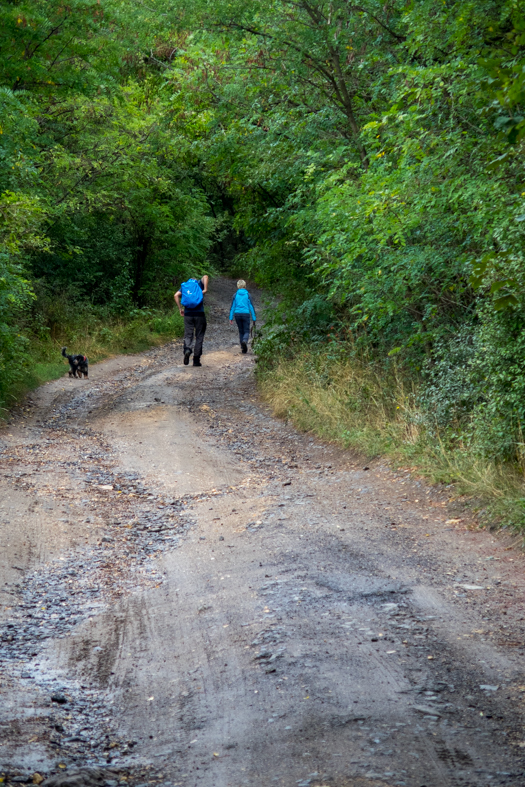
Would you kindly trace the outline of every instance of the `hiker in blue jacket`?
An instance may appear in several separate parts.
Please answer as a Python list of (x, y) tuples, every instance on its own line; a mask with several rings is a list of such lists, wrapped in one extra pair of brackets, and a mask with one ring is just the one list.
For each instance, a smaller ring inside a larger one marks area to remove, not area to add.
[(198, 367), (202, 365), (200, 360), (202, 352), (202, 346), (207, 324), (204, 309), (204, 294), (207, 293), (209, 277), (205, 275), (200, 279), (192, 278), (182, 283), (181, 287), (174, 297), (180, 313), (184, 318), (184, 355), (183, 359), (184, 365), (188, 365), (192, 350), (193, 341), (195, 336), (195, 345), (193, 351), (193, 365)]
[(254, 322), (256, 321), (256, 314), (248, 292), (246, 288), (246, 282), (242, 279), (237, 282), (237, 291), (233, 298), (229, 318), (232, 325), (234, 317), (239, 331), (239, 338), (243, 355), (247, 352), (247, 345), (250, 334), (250, 315)]

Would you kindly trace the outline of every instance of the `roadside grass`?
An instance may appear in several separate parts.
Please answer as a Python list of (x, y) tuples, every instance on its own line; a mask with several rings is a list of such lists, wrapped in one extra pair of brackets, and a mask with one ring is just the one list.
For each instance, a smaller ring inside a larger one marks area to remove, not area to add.
[(516, 464), (499, 464), (485, 457), (476, 445), (439, 431), (417, 405), (417, 390), (414, 384), (406, 381), (394, 368), (388, 373), (362, 361), (338, 358), (308, 350), (296, 354), (292, 359), (282, 357), (270, 366), (263, 364), (258, 373), (259, 389), (276, 416), (291, 420), (296, 427), (346, 448), (354, 448), (370, 459), (385, 455), (394, 465), (404, 466), (433, 483), (453, 485), (453, 494), (462, 497), (477, 516), (480, 524), (503, 527), (525, 534), (525, 482), (523, 469)]
[[(174, 310), (137, 309), (126, 317), (116, 317), (102, 312), (88, 311), (79, 314), (77, 319), (29, 334), (28, 361), (17, 381), (10, 388), (5, 396), (4, 407), (12, 406), (29, 391), (44, 383), (59, 378), (67, 373), (69, 366), (67, 360), (61, 356), (61, 348), (66, 345), (68, 354), (82, 353), (88, 356), (90, 364), (118, 354), (130, 354), (143, 351), (183, 335), (184, 331), (183, 318)], [(5, 415), (8, 410), (2, 409)]]

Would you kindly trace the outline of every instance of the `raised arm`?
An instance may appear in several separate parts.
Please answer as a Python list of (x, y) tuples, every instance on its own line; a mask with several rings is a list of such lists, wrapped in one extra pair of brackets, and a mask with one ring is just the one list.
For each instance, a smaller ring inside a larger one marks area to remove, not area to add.
[(184, 317), (184, 309), (181, 305), (181, 296), (182, 294), (180, 290), (174, 294), (174, 299), (176, 303), (179, 310), (180, 315)]
[(201, 280), (204, 286), (203, 290), (203, 294), (207, 293), (208, 287), (208, 283), (209, 279), (208, 275), (204, 275)]

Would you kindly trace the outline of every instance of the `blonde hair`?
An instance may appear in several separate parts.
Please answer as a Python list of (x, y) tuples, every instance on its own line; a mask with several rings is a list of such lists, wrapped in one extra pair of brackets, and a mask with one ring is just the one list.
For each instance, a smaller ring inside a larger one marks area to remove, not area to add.
[(246, 281), (242, 279), (241, 279), (237, 281), (237, 287), (238, 289), (242, 288), (246, 288)]

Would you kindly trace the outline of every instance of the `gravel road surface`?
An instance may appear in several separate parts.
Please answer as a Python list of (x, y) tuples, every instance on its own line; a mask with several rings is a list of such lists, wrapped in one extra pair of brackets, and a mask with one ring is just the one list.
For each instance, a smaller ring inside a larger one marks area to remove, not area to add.
[(474, 787), (525, 785), (524, 679), (524, 559), (509, 537), (479, 530), (444, 489), (435, 489), (378, 461), (366, 466), (359, 457), (326, 445), (273, 418), (255, 390), (253, 353), (242, 355), (227, 318), (234, 282), (224, 279), (212, 283), (202, 368), (183, 367), (181, 341), (138, 355), (120, 357), (92, 366), (88, 381), (65, 378), (39, 388), (0, 431), (0, 784), (173, 786), (190, 787)]

